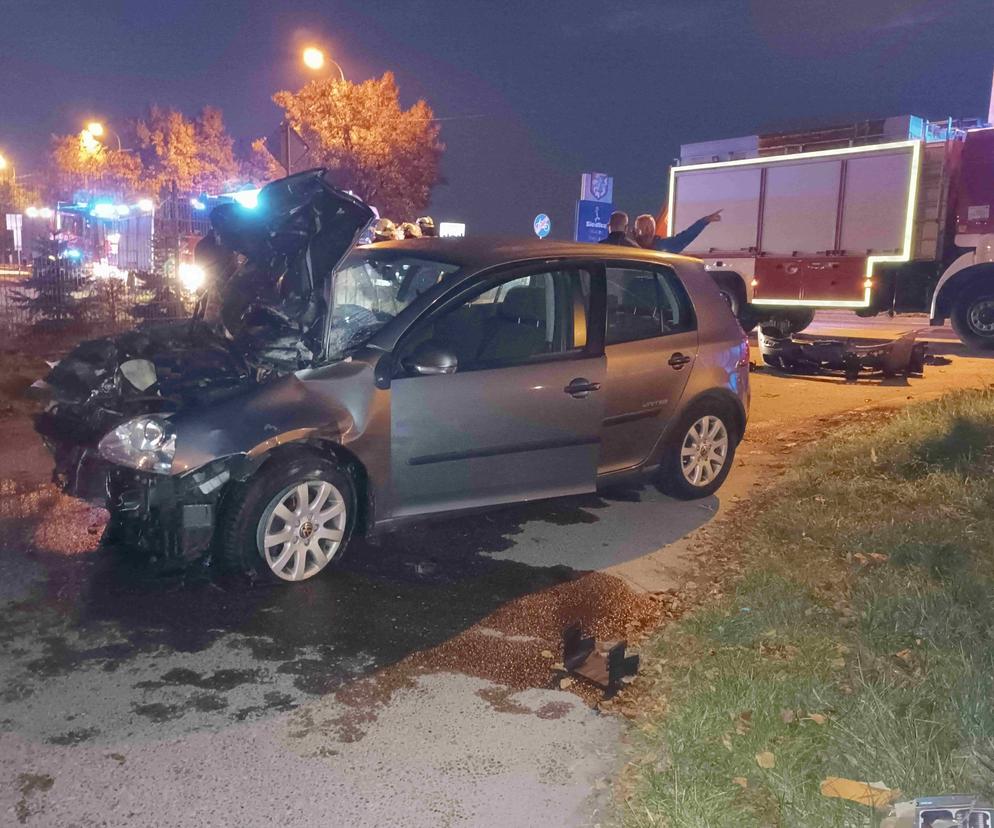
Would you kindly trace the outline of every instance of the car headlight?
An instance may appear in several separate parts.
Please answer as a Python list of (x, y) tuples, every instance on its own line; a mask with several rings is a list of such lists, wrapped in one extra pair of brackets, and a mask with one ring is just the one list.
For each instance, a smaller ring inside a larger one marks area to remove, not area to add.
[(99, 444), (99, 450), (104, 459), (112, 463), (144, 471), (166, 474), (170, 472), (176, 448), (176, 436), (168, 420), (158, 416), (148, 415), (133, 419), (121, 424), (102, 438)]

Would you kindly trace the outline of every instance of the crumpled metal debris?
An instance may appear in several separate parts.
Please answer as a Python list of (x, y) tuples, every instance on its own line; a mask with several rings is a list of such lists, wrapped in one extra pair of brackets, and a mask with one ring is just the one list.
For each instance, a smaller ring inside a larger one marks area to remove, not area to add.
[(842, 374), (849, 380), (856, 380), (862, 375), (881, 374), (885, 377), (923, 375), (926, 352), (926, 344), (916, 342), (916, 332), (911, 331), (891, 342), (880, 345), (860, 346), (841, 340), (819, 340), (807, 341), (771, 336), (760, 330), (758, 338), (763, 361), (771, 367), (790, 373), (809, 375), (828, 374)]

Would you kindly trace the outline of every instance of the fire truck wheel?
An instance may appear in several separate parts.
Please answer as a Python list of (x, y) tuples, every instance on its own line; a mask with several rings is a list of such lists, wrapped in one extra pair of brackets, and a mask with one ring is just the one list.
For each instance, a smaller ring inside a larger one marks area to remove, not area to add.
[(776, 311), (763, 321), (761, 329), (766, 336), (777, 338), (786, 338), (802, 331), (813, 322), (815, 310), (806, 308)]
[(994, 292), (987, 291), (969, 292), (960, 297), (953, 308), (951, 318), (952, 327), (961, 341), (970, 346), (985, 349), (994, 349)]

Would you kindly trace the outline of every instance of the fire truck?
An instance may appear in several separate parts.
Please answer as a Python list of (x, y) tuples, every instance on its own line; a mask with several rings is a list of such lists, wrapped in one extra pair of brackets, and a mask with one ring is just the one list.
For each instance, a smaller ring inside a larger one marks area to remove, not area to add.
[(772, 326), (783, 336), (805, 329), (817, 308), (848, 308), (865, 317), (885, 312), (928, 311), (933, 325), (949, 320), (963, 343), (994, 349), (994, 128), (981, 119), (930, 121), (911, 115), (824, 129), (762, 135), (683, 145), (680, 162), (670, 169), (668, 213), (669, 234), (720, 208), (722, 221), (710, 224), (685, 252), (703, 259), (745, 327)]

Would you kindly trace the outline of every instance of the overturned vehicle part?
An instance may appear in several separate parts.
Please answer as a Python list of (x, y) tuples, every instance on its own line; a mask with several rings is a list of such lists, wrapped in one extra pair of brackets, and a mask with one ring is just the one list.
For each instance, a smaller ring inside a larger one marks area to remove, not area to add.
[[(323, 170), (311, 170), (263, 187), (255, 209), (235, 203), (218, 206), (211, 214), (212, 232), (197, 246), (197, 258), (209, 277), (191, 319), (149, 324), (121, 335), (82, 343), (52, 368), (35, 389), (48, 402), (34, 423), (55, 457), (54, 479), (68, 493), (105, 506), (112, 513), (105, 540), (127, 544), (159, 559), (190, 560), (205, 554), (211, 544), (223, 498), (264, 463), (273, 448), (293, 439), (335, 439), (349, 429), (350, 412), (325, 400), (302, 378), (319, 366), (327, 374), (354, 375), (358, 367), (329, 365), (324, 356), (330, 323), (328, 286), (332, 273), (374, 215), (364, 203), (328, 184)], [(321, 425), (295, 413), (316, 409), (324, 412)]]
[(881, 375), (885, 377), (923, 375), (926, 353), (925, 343), (916, 343), (916, 333), (912, 331), (891, 342), (880, 345), (858, 346), (842, 340), (820, 340), (806, 341), (772, 335), (772, 331), (767, 329), (758, 332), (760, 351), (766, 365), (788, 373), (807, 375), (829, 374), (844, 375), (847, 380), (855, 381), (862, 376)]

